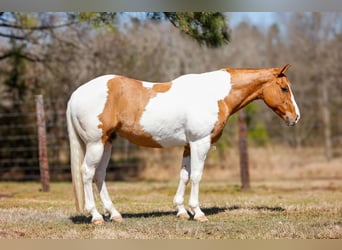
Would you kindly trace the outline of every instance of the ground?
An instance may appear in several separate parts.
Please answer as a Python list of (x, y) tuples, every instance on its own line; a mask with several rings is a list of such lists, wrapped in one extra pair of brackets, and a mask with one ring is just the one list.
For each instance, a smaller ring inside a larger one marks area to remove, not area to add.
[(0, 182), (0, 239), (97, 239), (275, 239), (342, 239), (342, 183), (340, 178), (280, 179), (275, 180), (265, 179), (252, 181), (252, 189), (247, 192), (240, 191), (239, 181), (203, 179), (200, 190), (200, 197), (201, 205), (209, 220), (208, 222), (200, 223), (193, 220), (182, 220), (177, 218), (172, 202), (177, 185), (177, 178), (167, 181), (109, 182), (108, 186), (109, 192), (117, 208), (122, 214), (125, 220), (122, 224), (107, 221), (103, 226), (95, 226), (90, 223), (90, 216), (77, 214), (74, 207), (74, 200), (71, 182), (51, 183), (51, 191), (47, 193), (41, 192), (39, 183), (27, 182), (22, 183), (12, 182)]

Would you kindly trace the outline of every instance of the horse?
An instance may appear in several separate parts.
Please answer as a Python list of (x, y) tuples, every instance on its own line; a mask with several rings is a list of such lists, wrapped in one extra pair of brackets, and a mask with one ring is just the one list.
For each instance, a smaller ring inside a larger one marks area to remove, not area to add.
[(211, 145), (219, 139), (229, 117), (252, 101), (260, 98), (289, 126), (295, 125), (300, 117), (299, 109), (295, 101), (290, 83), (285, 74), (290, 65), (277, 68), (224, 68), (219, 70), (197, 74), (187, 74), (179, 77), (169, 82), (154, 83), (132, 79), (121, 75), (106, 75), (100, 76), (78, 87), (72, 94), (68, 102), (66, 113), (68, 133), (70, 143), (71, 171), (77, 211), (91, 213), (93, 224), (104, 224), (104, 218), (98, 211), (95, 204), (92, 184), (94, 180), (105, 212), (109, 212), (111, 221), (122, 222), (123, 218), (113, 205), (107, 190), (105, 182), (106, 168), (110, 159), (112, 139), (118, 135), (137, 145), (155, 148), (165, 148), (177, 146), (184, 147), (178, 187), (173, 202), (176, 208), (178, 217), (189, 219), (190, 217), (184, 205), (184, 195), (187, 183), (191, 180), (191, 189), (189, 201), (189, 208), (194, 220), (203, 222), (208, 220), (200, 207), (199, 200), (199, 186), (207, 153)]

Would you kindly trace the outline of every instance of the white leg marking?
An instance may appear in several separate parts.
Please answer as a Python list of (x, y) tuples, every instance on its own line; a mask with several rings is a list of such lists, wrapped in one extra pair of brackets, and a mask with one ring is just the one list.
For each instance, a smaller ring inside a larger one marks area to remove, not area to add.
[(173, 202), (177, 209), (177, 216), (179, 217), (188, 219), (190, 217), (189, 216), (184, 206), (184, 195), (187, 183), (189, 182), (189, 179), (191, 171), (190, 160), (190, 156), (185, 156), (187, 157), (183, 157), (182, 163), (182, 167), (180, 173), (180, 179), (177, 191), (175, 196)]
[(191, 158), (191, 173), (190, 177), (191, 181), (191, 191), (189, 200), (189, 204), (191, 208), (194, 213), (194, 219), (200, 221), (208, 221), (204, 214), (201, 210), (199, 206), (199, 184), (202, 177), (204, 162), (208, 151), (210, 147), (210, 135), (200, 140), (194, 142), (190, 142)]
[(99, 165), (95, 173), (95, 181), (98, 191), (99, 191), (101, 200), (103, 204), (104, 211), (106, 214), (107, 210), (111, 215), (110, 219), (114, 221), (120, 222), (123, 220), (121, 214), (117, 211), (112, 202), (109, 195), (105, 182), (106, 168), (107, 168), (111, 153), (111, 149), (112, 147), (111, 143), (106, 143), (104, 149), (104, 151), (103, 156)]
[(82, 166), (82, 170), (84, 186), (85, 200), (85, 208), (92, 216), (92, 222), (95, 224), (102, 224), (104, 221), (102, 215), (97, 211), (95, 203), (94, 198), (92, 183), (95, 173), (96, 168), (101, 160), (103, 153), (103, 145), (100, 141), (99, 143), (91, 143), (87, 144), (86, 149), (85, 159)]

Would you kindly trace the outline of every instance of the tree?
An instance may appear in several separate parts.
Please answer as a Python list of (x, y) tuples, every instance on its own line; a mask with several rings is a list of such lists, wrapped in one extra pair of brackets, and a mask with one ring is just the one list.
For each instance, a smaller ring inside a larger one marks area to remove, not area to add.
[[(157, 20), (168, 20), (176, 27), (200, 43), (210, 47), (219, 47), (229, 42), (230, 40), (230, 32), (225, 15), (220, 12), (149, 12), (145, 14), (148, 19)], [(89, 23), (96, 27), (103, 25), (112, 26), (113, 22), (117, 15), (117, 13), (103, 12), (82, 12), (70, 16), (75, 19), (73, 20), (84, 21)]]
[[(300, 100), (303, 112), (301, 125), (294, 129), (295, 135), (295, 144), (300, 146), (305, 138), (310, 136), (316, 139), (320, 138), (324, 146), (325, 155), (327, 160), (331, 160), (333, 148), (332, 143), (331, 110), (329, 106), (334, 102), (330, 97), (332, 89), (330, 85), (335, 83), (333, 78), (335, 74), (334, 69), (336, 63), (331, 62), (331, 58), (337, 53), (334, 48), (328, 49), (329, 43), (334, 40), (338, 31), (336, 30), (341, 17), (335, 13), (295, 13), (290, 16), (288, 34), (291, 39), (289, 46), (289, 55), (297, 57), (296, 66), (298, 74), (295, 75), (295, 80), (301, 83), (298, 87), (297, 95), (301, 97)], [(305, 98), (305, 96), (311, 96), (311, 98)], [(309, 84), (302, 84), (306, 82)]]
[[(77, 13), (73, 12), (61, 13), (30, 13), (8, 12), (0, 12), (0, 37), (21, 41), (32, 46), (35, 44), (41, 44), (46, 42), (46, 37), (52, 34), (55, 29), (59, 29), (82, 23), (86, 23), (92, 27), (98, 28), (104, 26), (112, 30), (116, 30), (116, 18), (118, 14), (114, 12), (83, 12)], [(168, 20), (176, 27), (186, 34), (197, 40), (199, 43), (204, 44), (210, 47), (218, 47), (230, 41), (230, 37), (229, 30), (225, 15), (219, 12), (184, 12), (180, 13), (174, 12), (154, 12), (152, 13), (146, 13), (147, 18), (158, 20)], [(37, 61), (41, 58), (27, 51), (23, 51), (23, 57), (32, 61)], [(7, 53), (3, 53), (0, 57), (0, 60), (5, 59), (11, 55)]]
[(189, 13), (165, 12), (164, 14), (173, 25), (196, 40), (201, 44), (205, 44), (209, 47), (218, 47), (230, 41), (230, 35), (229, 31), (225, 17), (222, 13), (218, 12), (195, 12)]
[[(64, 18), (61, 14), (55, 13), (32, 13), (10, 12), (0, 12), (0, 37), (14, 41), (18, 44), (24, 44), (26, 49), (21, 50), (20, 56), (24, 59), (30, 61), (39, 61), (43, 59), (35, 53), (29, 52), (34, 48), (41, 45), (46, 43), (47, 37), (54, 29), (61, 28), (68, 26), (74, 23), (74, 19)], [(0, 55), (0, 60), (2, 60), (12, 56), (14, 54), (5, 50)]]

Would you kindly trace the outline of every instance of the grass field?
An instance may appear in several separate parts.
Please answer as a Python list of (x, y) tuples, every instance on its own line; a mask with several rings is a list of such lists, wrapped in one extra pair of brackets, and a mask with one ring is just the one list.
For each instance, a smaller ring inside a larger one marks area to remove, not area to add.
[[(103, 226), (93, 226), (88, 215), (80, 215), (75, 212), (73, 192), (71, 183), (51, 183), (51, 191), (47, 193), (40, 192), (40, 183), (26, 182), (0, 182), (0, 239), (48, 239), (52, 238), (63, 239), (236, 239), (342, 239), (342, 154), (337, 154), (333, 160), (326, 162), (321, 148), (309, 148), (293, 149), (289, 147), (271, 147), (262, 148), (250, 148), (251, 191), (245, 192), (240, 191), (238, 153), (232, 149), (225, 155), (227, 159), (220, 166), (215, 151), (211, 151), (207, 160), (200, 188), (200, 204), (210, 221), (202, 224), (193, 220), (182, 220), (177, 218), (172, 202), (177, 187), (181, 150), (165, 151), (159, 155), (148, 151), (150, 161), (142, 176), (145, 181), (107, 182), (109, 192), (117, 208), (125, 219), (124, 223), (114, 223), (107, 221)], [(161, 164), (169, 165), (170, 167), (159, 168)], [(98, 201), (98, 208), (101, 209), (101, 205)]]
[(212, 181), (204, 178), (201, 187), (201, 203), (204, 211), (209, 218), (209, 222), (201, 223), (191, 220), (181, 220), (176, 218), (172, 203), (173, 196), (177, 185), (177, 177), (172, 181), (108, 182), (108, 188), (117, 208), (122, 214), (125, 219), (124, 223), (113, 223), (108, 221), (102, 226), (95, 226), (90, 223), (90, 217), (86, 215), (80, 215), (75, 213), (72, 187), (70, 183), (52, 183), (50, 193), (39, 192), (40, 183), (24, 183), (6, 182), (0, 183), (0, 238), (5, 239), (30, 238), (47, 239), (53, 238), (60, 239), (171, 239), (177, 238), (202, 239), (295, 239), (299, 238), (303, 239), (342, 239), (342, 179), (325, 178), (325, 179), (261, 181), (252, 181), (252, 191), (242, 193), (239, 189), (239, 182), (231, 183), (221, 180)]

